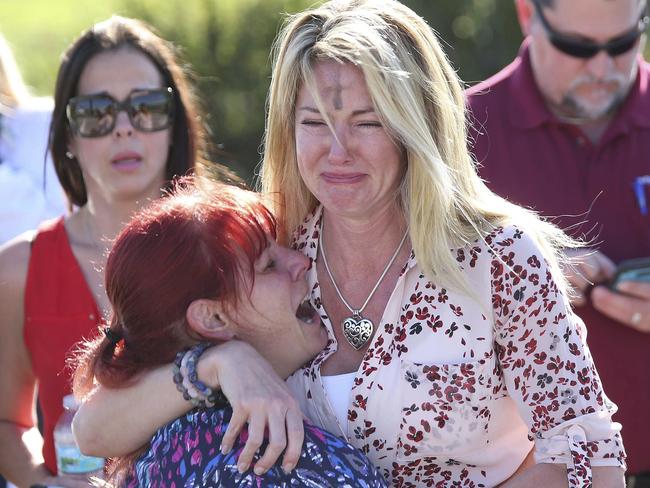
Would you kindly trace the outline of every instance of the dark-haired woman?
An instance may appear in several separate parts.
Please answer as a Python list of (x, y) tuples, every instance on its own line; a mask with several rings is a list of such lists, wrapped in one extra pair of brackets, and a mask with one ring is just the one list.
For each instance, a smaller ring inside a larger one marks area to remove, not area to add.
[[(202, 147), (202, 135), (188, 83), (175, 57), (173, 47), (155, 34), (148, 26), (136, 20), (113, 17), (87, 30), (66, 52), (59, 70), (55, 92), (55, 105), (50, 131), (50, 148), (57, 175), (75, 211), (64, 218), (43, 223), (36, 232), (22, 235), (0, 248), (0, 373), (0, 470), (8, 480), (20, 486), (39, 484), (77, 487), (78, 481), (57, 475), (52, 429), (62, 411), (62, 398), (70, 392), (70, 373), (65, 368), (65, 357), (72, 345), (97, 327), (109, 305), (103, 287), (102, 267), (109, 242), (138, 209), (159, 196), (173, 176), (190, 172)], [(35, 429), (34, 398), (37, 390), (44, 423), (43, 438)]]
[(160, 428), (138, 457), (132, 454), (115, 462), (109, 481), (119, 486), (137, 487), (188, 486), (216, 487), (229, 486), (282, 487), (358, 487), (379, 488), (387, 486), (380, 473), (361, 452), (335, 436), (309, 425), (305, 429), (305, 444), (295, 470), (286, 473), (278, 462), (261, 477), (250, 471), (239, 473), (237, 462), (247, 436), (242, 434), (230, 452), (221, 453), (221, 442), (233, 412), (226, 404), (215, 405), (211, 390), (193, 378), (199, 357), (208, 346), (237, 339), (256, 349), (279, 375), (284, 378), (317, 355), (327, 343), (327, 334), (316, 311), (305, 301), (310, 289), (305, 276), (310, 260), (301, 253), (276, 244), (276, 220), (255, 194), (234, 187), (218, 186), (201, 190), (191, 185), (177, 188), (171, 196), (161, 199), (137, 214), (116, 239), (106, 264), (106, 290), (113, 312), (109, 327), (97, 338), (86, 343), (74, 376), (75, 394), (85, 396), (97, 383), (113, 388), (125, 387), (139, 374), (176, 359), (175, 384), (198, 408)]

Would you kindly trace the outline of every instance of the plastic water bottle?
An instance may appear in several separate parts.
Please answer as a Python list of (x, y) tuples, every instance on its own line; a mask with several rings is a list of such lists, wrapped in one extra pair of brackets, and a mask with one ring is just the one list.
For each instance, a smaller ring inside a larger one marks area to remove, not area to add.
[(102, 458), (87, 456), (81, 453), (73, 436), (71, 426), (74, 415), (79, 406), (73, 395), (68, 395), (63, 398), (63, 403), (64, 411), (57, 423), (53, 432), (57, 464), (58, 473), (68, 475), (77, 476), (81, 479), (86, 479), (91, 476), (102, 477), (104, 464), (105, 460)]

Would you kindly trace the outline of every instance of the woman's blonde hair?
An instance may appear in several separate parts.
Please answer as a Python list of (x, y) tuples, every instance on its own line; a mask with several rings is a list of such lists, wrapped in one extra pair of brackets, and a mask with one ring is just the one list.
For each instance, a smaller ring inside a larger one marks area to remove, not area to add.
[[(456, 261), (450, 250), (482, 239), (497, 227), (515, 223), (524, 228), (540, 246), (551, 266), (558, 269), (557, 249), (574, 243), (552, 224), (540, 220), (534, 213), (512, 204), (491, 192), (477, 174), (474, 161), (468, 150), (465, 100), (461, 83), (429, 25), (409, 8), (395, 0), (333, 0), (290, 17), (280, 33), (273, 50), (273, 72), (268, 101), (264, 157), (260, 177), (262, 191), (278, 196), (275, 211), (285, 240), (318, 203), (304, 183), (299, 173), (294, 142), (295, 104), (298, 92), (303, 82), (316, 98), (313, 65), (322, 60), (333, 60), (358, 66), (364, 74), (368, 90), (384, 126), (402, 147), (407, 167), (400, 190), (401, 204), (410, 228), (410, 238), (420, 266), (428, 277), (469, 291)], [(556, 273), (557, 280), (562, 280), (561, 273)]]
[(11, 49), (5, 38), (0, 33), (0, 113), (3, 107), (16, 108), (24, 103), (30, 96), (29, 91), (23, 80)]

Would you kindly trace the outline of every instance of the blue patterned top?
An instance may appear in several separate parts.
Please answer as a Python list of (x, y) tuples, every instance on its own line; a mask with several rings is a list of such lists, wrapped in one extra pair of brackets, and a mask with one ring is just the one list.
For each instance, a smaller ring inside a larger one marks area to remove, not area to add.
[[(129, 488), (142, 487), (154, 488), (161, 487), (177, 488), (184, 487), (240, 487), (244, 488), (289, 487), (328, 487), (379, 488), (388, 486), (386, 481), (363, 453), (335, 435), (305, 423), (305, 438), (299, 462), (291, 473), (285, 474), (278, 461), (264, 476), (256, 476), (251, 469), (241, 475), (237, 469), (237, 461), (247, 439), (247, 432), (243, 431), (228, 455), (221, 454), (219, 448), (232, 414), (231, 408), (219, 409), (196, 409), (162, 427), (151, 439), (149, 449), (136, 460), (125, 485)], [(259, 451), (264, 452), (266, 442)]]

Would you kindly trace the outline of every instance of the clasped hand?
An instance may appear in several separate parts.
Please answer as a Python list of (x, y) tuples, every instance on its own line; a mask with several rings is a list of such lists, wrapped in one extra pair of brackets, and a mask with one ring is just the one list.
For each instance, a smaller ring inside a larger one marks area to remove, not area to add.
[(246, 471), (250, 466), (256, 453), (262, 444), (268, 431), (268, 444), (265, 451), (254, 467), (254, 472), (260, 476), (272, 467), (283, 452), (282, 469), (287, 473), (297, 465), (301, 453), (304, 437), (303, 416), (298, 404), (284, 382), (265, 359), (252, 346), (239, 341), (233, 340), (206, 351), (201, 363), (208, 365), (212, 363), (217, 367), (213, 371), (223, 392), (230, 402), (233, 412), (232, 417), (221, 443), (221, 451), (226, 454), (231, 450), (244, 427), (248, 425), (245, 446), (239, 456), (237, 465), (240, 472)]

